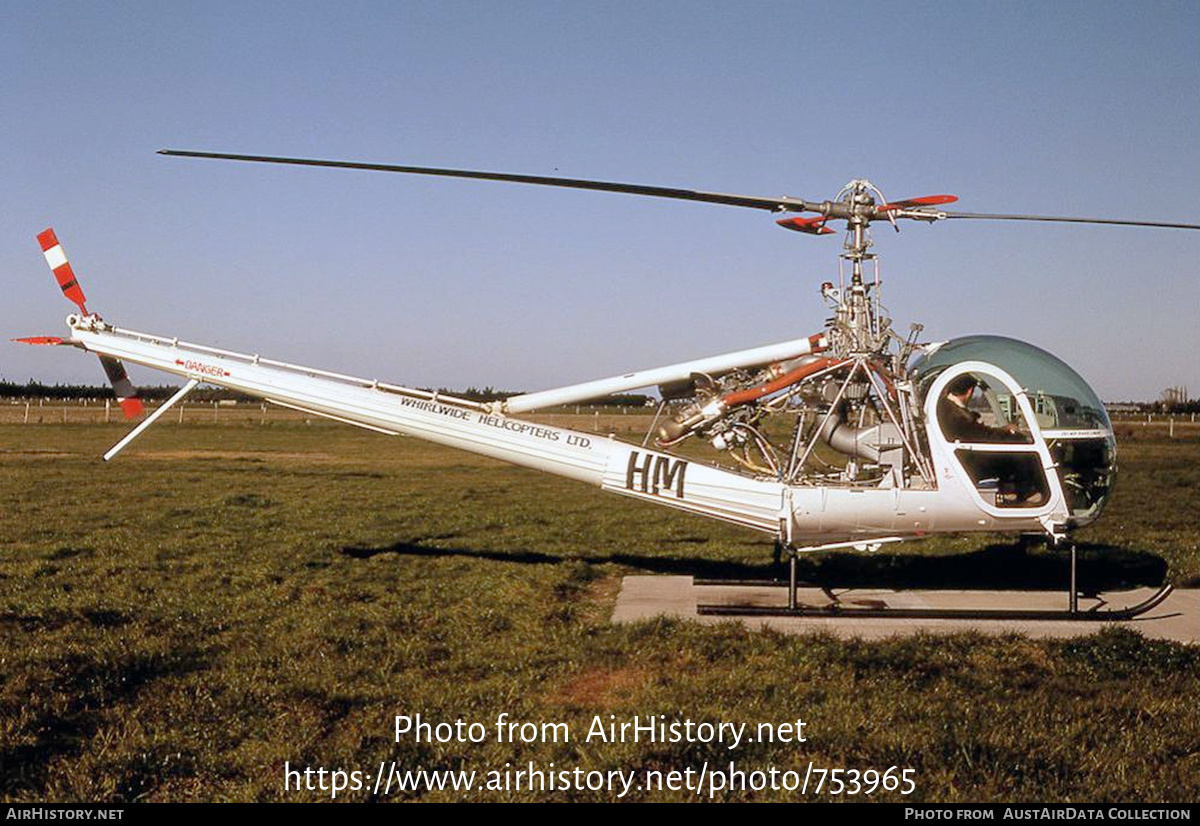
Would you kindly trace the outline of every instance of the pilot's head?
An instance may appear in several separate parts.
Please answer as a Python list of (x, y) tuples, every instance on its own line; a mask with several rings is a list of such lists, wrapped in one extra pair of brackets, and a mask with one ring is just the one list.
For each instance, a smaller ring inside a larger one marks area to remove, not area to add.
[(952, 396), (964, 401), (970, 398), (979, 382), (973, 375), (965, 374), (956, 378), (950, 382), (947, 388), (947, 395)]

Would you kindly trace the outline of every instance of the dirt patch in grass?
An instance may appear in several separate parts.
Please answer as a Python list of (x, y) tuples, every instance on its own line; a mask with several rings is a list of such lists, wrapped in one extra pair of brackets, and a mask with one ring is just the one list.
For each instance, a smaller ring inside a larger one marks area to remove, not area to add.
[(588, 589), (587, 596), (588, 600), (593, 601), (606, 608), (610, 609), (614, 606), (622, 585), (623, 576), (617, 575), (611, 575), (595, 581)]
[(165, 460), (169, 461), (197, 459), (276, 461), (297, 461), (332, 463), (346, 463), (346, 460), (328, 453), (318, 452), (249, 451), (197, 450), (170, 450), (168, 451), (140, 451), (130, 454), (131, 458), (149, 460)]
[(0, 451), (0, 459), (5, 459), (11, 456), (23, 459), (35, 458), (58, 458), (75, 455), (71, 452), (48, 449), (4, 449)]
[(590, 624), (604, 623), (608, 621), (614, 608), (621, 589), (622, 577), (618, 575), (609, 575), (596, 580), (588, 584), (583, 593), (584, 608), (581, 618)]
[(548, 695), (546, 700), (549, 705), (571, 708), (608, 709), (624, 705), (650, 678), (642, 667), (629, 666), (615, 669), (607, 668), (590, 668), (575, 676)]

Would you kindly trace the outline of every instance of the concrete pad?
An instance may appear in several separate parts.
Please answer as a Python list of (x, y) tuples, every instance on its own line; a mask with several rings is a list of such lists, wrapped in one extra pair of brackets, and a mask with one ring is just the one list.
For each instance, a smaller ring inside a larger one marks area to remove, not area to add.
[[(1115, 625), (1138, 631), (1146, 637), (1195, 644), (1200, 643), (1200, 589), (1175, 590), (1163, 603), (1140, 617), (1121, 622), (1082, 620), (941, 619), (838, 617), (755, 617), (699, 616), (697, 603), (784, 607), (787, 603), (787, 588), (764, 585), (695, 585), (691, 576), (626, 576), (611, 619), (618, 623), (636, 622), (662, 615), (690, 619), (709, 624), (739, 620), (754, 629), (768, 628), (787, 633), (828, 632), (843, 638), (881, 639), (897, 635), (975, 631), (994, 634), (1019, 633), (1034, 637), (1072, 637), (1090, 634)], [(1066, 610), (1068, 598), (1064, 592), (1030, 591), (958, 591), (944, 590), (902, 591), (861, 589), (838, 592), (838, 597), (844, 606), (904, 608)], [(1156, 589), (1145, 588), (1099, 595), (1099, 599), (1080, 599), (1080, 610), (1087, 610), (1101, 602), (1114, 610), (1136, 604), (1150, 597)], [(825, 605), (829, 599), (817, 588), (799, 588), (798, 597), (802, 604)]]

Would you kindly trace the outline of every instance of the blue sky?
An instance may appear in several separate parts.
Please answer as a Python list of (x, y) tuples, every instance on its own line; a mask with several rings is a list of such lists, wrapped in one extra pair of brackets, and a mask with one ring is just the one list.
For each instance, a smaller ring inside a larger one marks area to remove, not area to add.
[[(463, 3), (22, 3), (0, 0), (0, 260), (2, 337), (61, 333), (66, 312), (33, 236), (53, 224), (95, 309), (122, 326), (406, 384), (537, 389), (810, 334), (826, 316), (816, 288), (836, 272), (839, 236), (815, 238), (782, 231), (759, 211), (514, 185), (172, 159), (153, 154), (164, 147), (376, 161), (627, 181), (768, 196), (831, 197), (850, 178), (869, 177), (890, 199), (948, 191), (963, 211), (1036, 213), (1200, 222), (1200, 16), (1195, 2), (915, 3)], [(1200, 395), (1200, 233), (1196, 232), (961, 221), (876, 229), (887, 303), (899, 329), (920, 320), (932, 341), (976, 332), (1009, 335), (1040, 345), (1074, 365), (1106, 399), (1152, 398), (1169, 385), (1185, 384)], [(97, 363), (67, 351), (0, 344), (0, 378), (101, 383)], [(159, 383), (158, 375), (134, 368), (137, 383)]]

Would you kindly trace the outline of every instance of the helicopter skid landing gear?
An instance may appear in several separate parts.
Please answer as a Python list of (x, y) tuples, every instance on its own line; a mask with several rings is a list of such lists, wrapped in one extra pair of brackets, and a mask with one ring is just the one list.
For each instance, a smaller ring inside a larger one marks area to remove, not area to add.
[(797, 557), (807, 549), (788, 548), (789, 581), (735, 582), (716, 580), (694, 580), (697, 587), (732, 585), (787, 586), (788, 600), (786, 606), (719, 604), (697, 604), (697, 614), (704, 616), (728, 616), (931, 619), (1026, 620), (1059, 621), (1126, 621), (1144, 614), (1161, 604), (1173, 592), (1173, 586), (1168, 584), (1137, 604), (1122, 608), (1104, 608), (1104, 601), (1086, 609), (1080, 609), (1076, 571), (1077, 559), (1076, 546), (1072, 543), (1070, 547), (1070, 581), (1068, 593), (1068, 606), (1064, 609), (1022, 608), (888, 607), (884, 601), (875, 600), (862, 604), (846, 604), (824, 586), (819, 586), (830, 602), (824, 605), (803, 605), (798, 601)]

